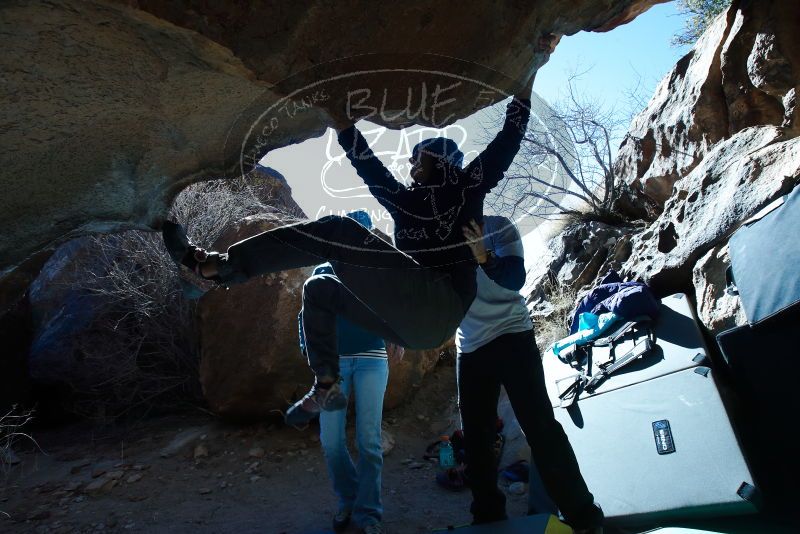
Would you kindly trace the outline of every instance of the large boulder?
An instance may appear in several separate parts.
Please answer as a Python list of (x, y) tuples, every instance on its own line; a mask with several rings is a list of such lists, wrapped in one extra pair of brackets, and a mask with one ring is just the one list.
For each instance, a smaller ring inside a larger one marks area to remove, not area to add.
[[(121, 402), (134, 401), (136, 390), (148, 391), (153, 379), (166, 387), (169, 380), (184, 380), (191, 395), (197, 394), (196, 359), (192, 307), (181, 295), (175, 267), (167, 255), (159, 235), (151, 232), (133, 231), (104, 236), (75, 238), (58, 247), (28, 290), (33, 335), (27, 360), (30, 377), (39, 385), (57, 386), (82, 398), (102, 396), (111, 415)], [(259, 167), (237, 182), (211, 182), (184, 190), (174, 208), (193, 231), (204, 233), (219, 233), (234, 219), (255, 211), (265, 211), (272, 207), (283, 216), (301, 216), (302, 212), (291, 197), (291, 190), (283, 177), (274, 169)]]
[(619, 269), (630, 253), (630, 235), (632, 228), (627, 226), (614, 226), (596, 221), (587, 221), (570, 224), (559, 234), (546, 242), (545, 253), (539, 256), (533, 265), (529, 265), (525, 286), (522, 291), (527, 297), (527, 304), (533, 315), (547, 317), (553, 310), (553, 290), (562, 287), (569, 287), (577, 290), (593, 283), (596, 278), (610, 269)]
[(103, 300), (102, 296), (92, 293), (82, 286), (81, 279), (91, 272), (95, 275), (104, 275), (98, 262), (92, 262), (92, 256), (98, 252), (92, 245), (91, 238), (84, 237), (72, 240), (60, 246), (45, 264), (40, 274), (30, 286), (28, 299), (31, 310), (33, 337), (28, 357), (28, 367), (31, 378), (37, 383), (47, 385), (66, 384), (79, 389), (91, 386), (108, 378), (98, 369), (86, 361), (80, 349), (80, 338), (96, 318)]
[(175, 268), (168, 256), (159, 235), (150, 232), (130, 231), (107, 236), (77, 238), (59, 246), (29, 289), (32, 337), (27, 357), (28, 374), (45, 401), (53, 401), (72, 411), (95, 417), (114, 416), (145, 408), (169, 408), (176, 399), (197, 398), (196, 364), (191, 335), (191, 312), (181, 293)]
[(695, 265), (692, 276), (697, 305), (697, 314), (699, 319), (713, 336), (730, 328), (743, 325), (746, 321), (740, 298), (727, 292), (726, 271), (730, 265), (729, 249), (727, 243), (710, 249)]
[[(630, 276), (648, 282), (660, 295), (691, 290), (692, 270), (696, 262), (713, 247), (723, 244), (742, 222), (777, 197), (789, 192), (800, 178), (800, 138), (786, 139), (786, 132), (782, 128), (769, 126), (748, 128), (717, 144), (691, 173), (675, 184), (676, 192), (667, 202), (661, 216), (645, 231), (632, 238), (632, 254), (623, 266), (623, 271)], [(787, 240), (793, 230), (787, 229)]]
[(800, 87), (800, 46), (796, 34), (796, 26), (800, 11), (800, 4), (793, 0), (778, 0), (771, 2), (734, 2), (729, 10), (718, 17), (687, 55), (683, 57), (662, 81), (648, 105), (634, 120), (620, 149), (616, 165), (618, 174), (662, 206), (673, 193), (673, 185), (692, 171), (717, 143), (749, 127), (769, 125), (782, 127), (787, 138), (798, 134), (796, 98)]
[(421, 387), (423, 378), (434, 369), (444, 352), (455, 352), (455, 347), (452, 340), (441, 347), (428, 350), (415, 350), (405, 349), (402, 360), (390, 359), (389, 381), (384, 399), (384, 410), (390, 410), (399, 406)]
[[(349, 90), (372, 95), (367, 105), (380, 105), (387, 87), (385, 114), (372, 120), (395, 127), (411, 122), (447, 124), (501, 99), (545, 63), (561, 36), (583, 30), (606, 31), (627, 22), (660, 0), (588, 0), (527, 3), (444, 2), (329, 2), (306, 0), (294, 4), (257, 2), (218, 3), (195, 0), (54, 0), (47, 2), (12, 0), (0, 4), (0, 32), (3, 36), (1, 100), (6, 104), (0, 111), (0, 180), (4, 193), (0, 199), (0, 276), (4, 277), (36, 253), (80, 234), (159, 226), (173, 197), (187, 184), (211, 176), (241, 174), (269, 150), (320, 135), (330, 120), (318, 106), (322, 100), (343, 99)], [(426, 111), (412, 119), (402, 112), (412, 91), (411, 109), (419, 110), (424, 90)], [(329, 87), (309, 85), (327, 79)], [(474, 78), (490, 88), (471, 82)]]
[[(203, 296), (198, 306), (201, 351), (200, 378), (204, 396), (213, 411), (223, 416), (239, 418), (264, 418), (288, 407), (289, 403), (306, 392), (313, 382), (313, 374), (299, 348), (297, 316), (302, 306), (302, 290), (304, 282), (311, 274), (312, 268), (301, 268), (257, 277), (238, 285), (213, 290)], [(268, 214), (252, 216), (236, 223), (215, 244), (215, 249), (222, 250), (236, 242), (272, 228), (280, 224), (280, 219)]]
[(689, 54), (682, 58), (661, 84), (647, 108), (634, 120), (629, 135), (621, 147), (616, 166), (625, 180), (662, 204), (663, 212), (647, 230), (632, 237), (632, 253), (623, 268), (630, 275), (648, 282), (660, 293), (691, 290), (693, 268), (703, 294), (699, 300), (709, 326), (716, 330), (737, 315), (731, 309), (722, 315), (733, 314), (725, 320), (715, 318), (710, 293), (719, 294), (714, 283), (709, 287), (699, 282), (713, 263), (711, 255), (695, 268), (696, 262), (716, 247), (723, 246), (742, 221), (776, 197), (789, 191), (797, 183), (800, 169), (796, 96), (800, 87), (800, 47), (795, 24), (800, 16), (800, 3), (789, 0), (770, 2), (734, 1), (727, 12), (719, 16)]

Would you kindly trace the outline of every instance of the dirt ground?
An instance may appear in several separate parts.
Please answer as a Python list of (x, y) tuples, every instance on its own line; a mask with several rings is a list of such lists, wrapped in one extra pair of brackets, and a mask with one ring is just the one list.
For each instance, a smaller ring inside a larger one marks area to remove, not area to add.
[[(0, 532), (94, 533), (105, 532), (192, 533), (211, 532), (310, 533), (327, 532), (337, 504), (324, 465), (316, 424), (303, 431), (273, 423), (229, 425), (199, 411), (191, 414), (102, 426), (81, 424), (34, 432), (40, 450), (21, 441), (17, 453), (22, 463), (6, 472), (0, 492)], [(385, 425), (397, 443), (386, 456), (383, 475), (384, 519), (389, 532), (428, 532), (435, 528), (469, 523), (469, 491), (453, 492), (439, 487), (434, 480), (436, 466), (422, 458), (426, 446), (439, 435), (452, 429), (456, 420), (454, 362), (444, 362), (428, 377), (420, 390), (404, 406), (386, 414)], [(525, 515), (527, 495), (508, 495), (509, 516)]]

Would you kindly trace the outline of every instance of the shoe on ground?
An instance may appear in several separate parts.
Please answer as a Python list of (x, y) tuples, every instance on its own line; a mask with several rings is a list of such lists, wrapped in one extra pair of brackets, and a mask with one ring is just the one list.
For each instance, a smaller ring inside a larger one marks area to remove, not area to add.
[(286, 424), (294, 426), (302, 426), (308, 423), (322, 411), (335, 411), (347, 408), (347, 397), (342, 393), (341, 386), (341, 379), (337, 379), (330, 387), (325, 388), (321, 387), (316, 383), (307, 394), (288, 409), (286, 413), (285, 420)]
[(376, 522), (374, 523), (370, 523), (366, 525), (362, 528), (362, 534), (386, 534), (388, 531), (381, 522)]
[(602, 523), (604, 519), (603, 511), (601, 506), (595, 502), (590, 507), (590, 511), (585, 517), (591, 517), (590, 521), (596, 524), (593, 526), (581, 528), (573, 528), (574, 534), (603, 534), (603, 530)]
[(202, 248), (195, 246), (187, 236), (184, 228), (179, 224), (169, 221), (164, 221), (162, 229), (162, 237), (168, 253), (178, 267), (181, 286), (186, 297), (190, 299), (197, 299), (208, 291), (218, 286), (218, 281), (204, 278), (200, 273), (200, 265), (207, 260), (210, 254)]
[(332, 523), (333, 529), (336, 532), (341, 532), (345, 530), (349, 525), (351, 521), (352, 515), (352, 510), (343, 509), (345, 510), (340, 510), (334, 515)]

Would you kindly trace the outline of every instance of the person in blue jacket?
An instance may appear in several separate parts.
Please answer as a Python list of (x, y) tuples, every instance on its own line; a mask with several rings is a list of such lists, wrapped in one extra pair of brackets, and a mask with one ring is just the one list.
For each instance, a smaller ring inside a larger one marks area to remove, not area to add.
[[(337, 333), (342, 395), (348, 398), (352, 392), (355, 396), (356, 440), (358, 451), (358, 465), (354, 464), (347, 447), (346, 422), (346, 410), (320, 412), (320, 438), (333, 488), (338, 498), (338, 510), (333, 519), (333, 529), (338, 532), (344, 530), (352, 520), (368, 534), (382, 532), (381, 474), (383, 462), (381, 432), (383, 401), (389, 374), (387, 350), (383, 339), (339, 316), (337, 322)], [(370, 229), (372, 225), (368, 214), (362, 210), (346, 214)], [(323, 275), (335, 276), (332, 266), (326, 263), (315, 267), (312, 276)], [(301, 351), (306, 355), (306, 346), (303, 325), (303, 311), (298, 316)]]
[(410, 159), (412, 183), (408, 186), (396, 180), (369, 147), (345, 110), (329, 109), (338, 130), (338, 139), (347, 157), (372, 194), (393, 217), (395, 246), (381, 239), (350, 217), (330, 216), (275, 228), (231, 245), (225, 253), (209, 252), (191, 243), (181, 225), (164, 221), (162, 232), (167, 251), (187, 276), (194, 276), (198, 285), (208, 280), (228, 286), (262, 274), (330, 262), (335, 275), (321, 274), (308, 278), (303, 289), (304, 324), (308, 361), (317, 379), (308, 394), (286, 411), (287, 424), (304, 425), (322, 410), (339, 410), (347, 406), (341, 387), (335, 319), (340, 316), (386, 340), (407, 348), (422, 349), (436, 348), (451, 338), (476, 295), (476, 264), (460, 228), (471, 219), (482, 221), (484, 197), (503, 177), (519, 149), (530, 115), (531, 78), (508, 104), (505, 123), (495, 139), (471, 163), (462, 167), (463, 155), (454, 141), (444, 137), (424, 140), (414, 148)]
[[(456, 332), (458, 397), (464, 435), (467, 464), (466, 473), (473, 496), (471, 511), (476, 525), (506, 519), (505, 497), (498, 487), (495, 453), (496, 413), (501, 386), (505, 389), (516, 417), (531, 449), (532, 466), (536, 466), (547, 493), (575, 532), (596, 532), (602, 530), (603, 512), (596, 504), (580, 472), (574, 452), (562, 427), (556, 420), (546, 390), (541, 359), (536, 343), (531, 319), (520, 291), (526, 279), (523, 248), (517, 228), (507, 217), (485, 216), (482, 225), (472, 220), (462, 229), (477, 263), (477, 295)], [(542, 511), (552, 511), (552, 505), (545, 496)], [(540, 477), (532, 469), (532, 483)]]

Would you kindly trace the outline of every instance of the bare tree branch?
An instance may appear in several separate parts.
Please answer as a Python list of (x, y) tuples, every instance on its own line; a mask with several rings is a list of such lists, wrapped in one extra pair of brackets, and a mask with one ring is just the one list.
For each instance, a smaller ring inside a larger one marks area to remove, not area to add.
[[(579, 92), (577, 83), (581, 73), (571, 75), (565, 90), (566, 96), (554, 106), (549, 106), (539, 99), (532, 104), (532, 118), (522, 142), (521, 148), (504, 181), (498, 188), (487, 196), (486, 203), (493, 211), (512, 217), (518, 214), (529, 214), (535, 216), (555, 217), (568, 213), (584, 212), (589, 217), (603, 220), (619, 218), (610, 211), (621, 185), (613, 166), (614, 144), (620, 142), (622, 123), (620, 116), (613, 107), (609, 108)], [(544, 214), (534, 214), (535, 209), (545, 210)]]

